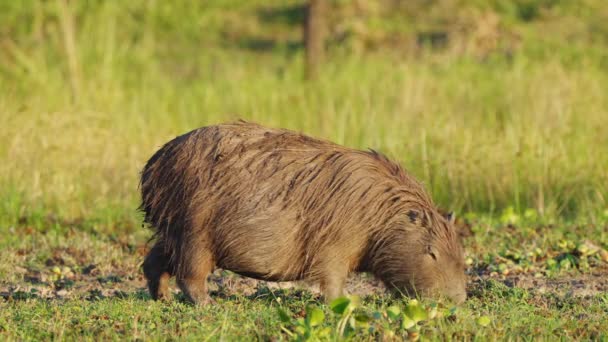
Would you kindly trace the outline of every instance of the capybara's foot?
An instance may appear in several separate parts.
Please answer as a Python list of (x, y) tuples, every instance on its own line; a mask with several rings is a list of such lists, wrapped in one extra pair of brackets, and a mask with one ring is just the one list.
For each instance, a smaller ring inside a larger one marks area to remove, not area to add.
[(329, 303), (335, 299), (343, 295), (343, 289), (347, 274), (346, 270), (337, 267), (332, 270), (328, 270), (325, 274), (320, 283), (322, 292), (324, 295), (325, 302)]
[(167, 272), (165, 272), (160, 276), (158, 284), (159, 283), (158, 287), (156, 291), (156, 296), (152, 295), (154, 296), (156, 300), (168, 301), (171, 299), (171, 295), (169, 289), (169, 284), (170, 274)]
[(170, 301), (171, 297), (168, 286), (170, 275), (165, 272), (160, 277), (156, 278), (148, 279), (148, 287), (151, 297), (155, 300)]
[(168, 287), (171, 275), (168, 271), (168, 260), (163, 252), (163, 247), (157, 243), (150, 251), (143, 264), (143, 271), (147, 281), (149, 292), (153, 299), (158, 300), (170, 300), (170, 295)]

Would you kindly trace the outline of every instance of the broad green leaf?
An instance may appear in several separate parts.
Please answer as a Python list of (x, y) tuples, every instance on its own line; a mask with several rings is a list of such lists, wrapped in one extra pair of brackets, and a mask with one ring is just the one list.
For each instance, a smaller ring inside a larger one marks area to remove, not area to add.
[(436, 303), (434, 303), (427, 307), (428, 315), (428, 319), (432, 320), (433, 319), (437, 317), (438, 313), (438, 308)]
[(346, 310), (351, 302), (350, 298), (344, 297), (339, 297), (331, 302), (330, 305), (331, 310), (336, 313), (342, 315)]
[(398, 319), (401, 312), (400, 308), (397, 306), (391, 306), (386, 309), (386, 310), (388, 317), (393, 321)]
[(356, 329), (348, 324), (347, 324), (344, 330), (343, 337), (348, 338), (350, 336), (355, 334), (356, 333)]
[(481, 317), (477, 318), (477, 324), (479, 324), (481, 326), (485, 327), (491, 324), (491, 319), (487, 316), (479, 316)]
[(361, 301), (359, 296), (355, 295), (351, 295), (347, 297), (349, 298), (351, 302), (350, 305), (351, 309), (354, 309), (360, 306), (361, 305)]
[(356, 327), (356, 320), (351, 316), (348, 320), (348, 324), (351, 328), (355, 329)]
[(278, 308), (278, 312), (281, 322), (286, 323), (290, 323), (291, 321), (291, 315), (282, 308)]
[(428, 316), (426, 310), (419, 305), (417, 301), (413, 303), (412, 304), (412, 300), (406, 307), (404, 312), (408, 317), (416, 322), (416, 323), (420, 321), (426, 320)]
[(308, 307), (307, 310), (307, 320), (310, 326), (314, 327), (315, 326), (319, 325), (323, 322), (325, 317), (324, 313), (321, 309), (314, 307)]
[(402, 320), (401, 325), (402, 329), (409, 329), (416, 325), (416, 322), (405, 314), (402, 315)]
[(355, 320), (359, 323), (367, 323), (371, 321), (372, 319), (373, 318), (369, 315), (365, 313), (359, 313), (354, 316)]
[(317, 333), (318, 338), (319, 337), (328, 337), (330, 336), (332, 332), (332, 328), (330, 327), (326, 327), (322, 329)]
[(307, 330), (305, 327), (301, 326), (297, 326), (295, 329), (295, 332), (300, 335), (305, 335)]
[(395, 337), (395, 332), (389, 328), (388, 327), (383, 330), (383, 336), (382, 340), (389, 340), (389, 341), (394, 339)]

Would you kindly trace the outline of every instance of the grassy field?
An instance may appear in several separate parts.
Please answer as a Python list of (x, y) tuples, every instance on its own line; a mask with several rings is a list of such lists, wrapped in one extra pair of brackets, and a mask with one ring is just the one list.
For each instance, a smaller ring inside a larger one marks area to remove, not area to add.
[[(390, 2), (336, 1), (333, 5), (328, 59), (318, 79), (304, 82), (299, 23), (302, 17), (302, 1), (258, 1), (160, 2), (138, 0), (125, 3), (102, 1), (28, 1), (0, 1), (0, 337), (4, 339), (69, 339), (84, 336), (89, 339), (250, 338), (296, 338), (299, 332), (325, 339), (338, 338), (342, 326), (354, 327), (359, 339), (414, 337), (418, 330), (422, 338), (513, 339), (524, 338), (607, 339), (608, 293), (608, 54), (608, 12), (601, 0), (576, 2), (554, 1), (436, 1), (391, 7)], [(418, 307), (440, 314), (406, 329), (414, 308), (406, 299), (388, 297), (367, 277), (352, 279), (350, 289), (361, 296), (339, 313), (320, 303), (317, 292), (248, 281), (222, 271), (213, 276), (215, 306), (196, 309), (181, 302), (179, 292), (173, 304), (153, 303), (145, 291), (140, 266), (150, 233), (141, 227), (137, 186), (139, 172), (148, 157), (166, 141), (196, 127), (240, 118), (297, 130), (356, 148), (376, 148), (397, 161), (424, 183), (440, 207), (457, 211), (465, 238), (470, 278), (470, 301), (455, 309), (447, 303), (422, 300)], [(278, 308), (288, 312), (282, 321)]]

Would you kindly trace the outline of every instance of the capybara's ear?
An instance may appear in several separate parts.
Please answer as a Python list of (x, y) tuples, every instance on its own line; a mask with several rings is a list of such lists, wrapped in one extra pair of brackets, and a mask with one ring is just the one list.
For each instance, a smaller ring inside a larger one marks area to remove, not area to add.
[(455, 222), (455, 213), (453, 212), (448, 212), (445, 216), (446, 220), (451, 224), (454, 224)]
[(426, 250), (425, 250), (427, 254), (431, 256), (433, 259), (433, 260), (437, 261), (437, 252), (435, 248), (431, 245), (430, 244), (426, 246)]

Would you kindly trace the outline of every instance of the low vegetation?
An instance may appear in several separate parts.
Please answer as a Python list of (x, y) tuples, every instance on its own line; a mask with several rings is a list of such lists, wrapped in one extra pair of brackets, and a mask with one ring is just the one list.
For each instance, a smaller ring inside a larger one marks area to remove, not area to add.
[[(333, 1), (328, 58), (316, 80), (303, 81), (300, 33), (303, 1), (208, 1), (191, 8), (182, 0), (169, 4), (139, 0), (127, 2), (99, 1), (27, 1), (4, 1), (0, 5), (0, 261), (0, 336), (3, 340), (80, 339), (256, 338), (261, 339), (465, 339), (606, 339), (608, 307), (608, 105), (608, 39), (606, 6), (602, 0), (568, 1), (412, 1), (403, 6), (389, 1)], [(144, 162), (162, 143), (195, 127), (240, 118), (293, 129), (353, 147), (379, 149), (400, 162), (426, 186), (440, 207), (459, 212), (459, 228), (466, 242), (470, 300), (456, 308), (448, 302), (387, 296), (376, 282), (365, 275), (348, 280), (351, 296), (326, 306), (306, 284), (278, 285), (250, 280), (219, 270), (212, 275), (214, 305), (201, 308), (189, 306), (175, 289), (171, 304), (153, 302), (145, 290), (140, 265), (151, 233), (141, 227), (137, 181)]]

